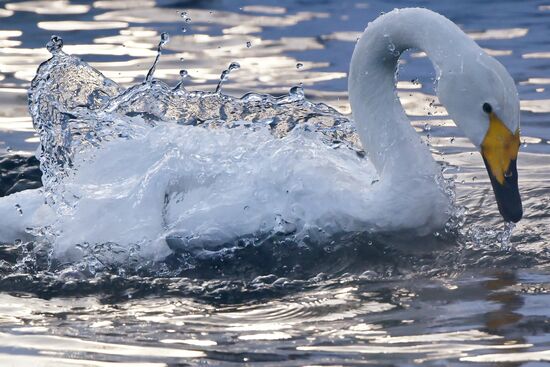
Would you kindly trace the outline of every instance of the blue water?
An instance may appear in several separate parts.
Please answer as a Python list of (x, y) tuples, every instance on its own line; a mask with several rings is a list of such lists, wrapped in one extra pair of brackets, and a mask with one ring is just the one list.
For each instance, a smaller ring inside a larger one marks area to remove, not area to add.
[(34, 259), (25, 261), (32, 245), (6, 244), (0, 247), (0, 340), (0, 366), (120, 366), (226, 365), (246, 363), (252, 365), (466, 365), (483, 363), (534, 366), (550, 361), (549, 307), (550, 303), (549, 249), (550, 169), (550, 1), (202, 1), (84, 1), (0, 2), (0, 154), (31, 154), (38, 144), (27, 109), (26, 91), (38, 65), (50, 56), (44, 46), (53, 33), (64, 38), (66, 52), (77, 55), (125, 87), (143, 80), (153, 60), (160, 32), (169, 32), (172, 37), (157, 68), (156, 77), (175, 86), (182, 68), (188, 69), (187, 89), (215, 90), (221, 71), (236, 60), (241, 66), (224, 86), (224, 93), (241, 95), (249, 91), (283, 94), (301, 82), (309, 99), (327, 103), (343, 113), (349, 113), (346, 75), (355, 40), (370, 20), (396, 7), (425, 6), (450, 18), (505, 65), (515, 80), (521, 97), (522, 145), (518, 166), (526, 216), (513, 233), (510, 249), (500, 247), (497, 239), (501, 224), (481, 160), (440, 106), (433, 106), (433, 70), (428, 60), (413, 51), (404, 57), (399, 76), (398, 93), (418, 132), (431, 142), (435, 157), (451, 167), (459, 203), (467, 207), (466, 222), (460, 233), (424, 239), (402, 246), (359, 236), (339, 239), (337, 250), (321, 249), (314, 251), (278, 243), (271, 248), (249, 248), (215, 259), (185, 259), (187, 267), (178, 269), (182, 259), (173, 255), (158, 269), (145, 268), (128, 274), (111, 268), (90, 278), (74, 273), (56, 273)]

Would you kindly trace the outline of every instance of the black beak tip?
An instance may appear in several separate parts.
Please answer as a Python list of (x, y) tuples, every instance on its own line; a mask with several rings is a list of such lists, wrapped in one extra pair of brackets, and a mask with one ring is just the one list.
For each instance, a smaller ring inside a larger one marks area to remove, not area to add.
[(499, 211), (505, 221), (517, 223), (522, 219), (523, 213), (522, 203), (518, 186), (518, 177), (516, 165), (516, 160), (512, 160), (509, 168), (508, 175), (506, 175), (503, 183), (499, 183), (497, 179), (492, 175), (491, 170), (486, 161), (485, 162), (490, 177)]
[(503, 210), (500, 207), (499, 210), (500, 212), (505, 221), (516, 223), (520, 221), (522, 219), (523, 215), (523, 210), (520, 203), (519, 207), (512, 208), (508, 208)]

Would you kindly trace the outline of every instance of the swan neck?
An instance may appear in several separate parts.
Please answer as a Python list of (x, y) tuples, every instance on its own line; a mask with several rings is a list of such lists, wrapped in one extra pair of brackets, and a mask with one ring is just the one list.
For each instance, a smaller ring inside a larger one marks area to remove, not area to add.
[[(362, 142), (371, 160), (382, 176), (421, 175), (438, 173), (438, 169), (427, 147), (413, 129), (396, 93), (396, 71), (401, 53), (408, 49), (417, 49), (425, 52), (433, 63), (437, 78), (449, 68), (460, 67), (459, 61), (450, 61), (458, 65), (450, 65), (449, 55), (455, 54), (458, 50), (465, 49), (462, 44), (467, 37), (450, 21), (442, 16), (424, 9), (403, 9), (393, 11), (377, 19), (369, 25), (357, 44), (352, 57), (349, 78), (349, 93), (353, 116)], [(460, 56), (453, 59), (460, 60)]]

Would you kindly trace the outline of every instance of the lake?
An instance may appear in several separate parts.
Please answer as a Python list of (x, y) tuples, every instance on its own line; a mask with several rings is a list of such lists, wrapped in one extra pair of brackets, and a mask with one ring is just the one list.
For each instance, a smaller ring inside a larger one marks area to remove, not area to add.
[(314, 366), (359, 365), (409, 366), (415, 364), (439, 366), (485, 365), (538, 366), (550, 362), (550, 40), (550, 2), (540, 0), (512, 1), (381, 1), (197, 0), (4, 1), (0, 3), (0, 161), (6, 180), (10, 172), (27, 169), (19, 156), (31, 156), (40, 143), (27, 108), (27, 91), (39, 65), (51, 56), (45, 45), (55, 33), (64, 40), (63, 50), (85, 61), (125, 88), (141, 83), (153, 63), (162, 31), (170, 35), (155, 71), (155, 78), (175, 86), (180, 80), (180, 69), (189, 72), (183, 83), (188, 90), (215, 91), (222, 73), (233, 61), (241, 64), (223, 84), (223, 93), (239, 97), (250, 91), (280, 96), (300, 84), (308, 100), (325, 103), (344, 115), (351, 113), (347, 95), (347, 74), (354, 45), (369, 21), (397, 7), (426, 7), (448, 17), (505, 66), (515, 80), (521, 99), (521, 147), (517, 165), (525, 216), (508, 237), (498, 212), (484, 164), (475, 147), (463, 136), (434, 96), (434, 69), (424, 53), (412, 50), (401, 58), (397, 92), (415, 129), (428, 142), (436, 160), (446, 167), (445, 176), (453, 180), (459, 220), (448, 233), (435, 233), (427, 237), (392, 239), (354, 233), (333, 239), (331, 246), (311, 248), (283, 241), (268, 241), (261, 246), (244, 246), (209, 257), (173, 253), (158, 263), (124, 267), (100, 266), (121, 251), (115, 243), (97, 249), (77, 267), (63, 267), (41, 252), (48, 251), (33, 242), (0, 244), (0, 365), (6, 366), (156, 366), (211, 365)]

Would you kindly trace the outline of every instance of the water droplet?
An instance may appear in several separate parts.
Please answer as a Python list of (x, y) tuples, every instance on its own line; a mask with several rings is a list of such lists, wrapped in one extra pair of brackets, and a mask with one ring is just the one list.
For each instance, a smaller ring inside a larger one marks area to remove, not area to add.
[(167, 44), (169, 41), (169, 34), (166, 32), (162, 32), (161, 34), (159, 46), (163, 46)]
[(455, 137), (451, 137), (450, 139), (450, 143), (454, 143), (455, 139)]
[(289, 91), (289, 95), (294, 96), (296, 96), (302, 98), (304, 97), (304, 91), (302, 87), (303, 86), (293, 86)]
[(187, 28), (183, 27), (182, 26), (181, 30), (184, 34), (185, 33), (187, 32)]
[(191, 18), (185, 18), (185, 20), (184, 20), (186, 23), (190, 23), (191, 22)]
[(16, 202), (15, 207), (21, 217), (23, 214), (23, 212), (21, 207), (20, 204), (17, 203)]
[(229, 71), (238, 70), (240, 69), (240, 64), (236, 62), (232, 62), (229, 66)]
[(304, 64), (299, 62), (299, 63), (296, 64), (296, 68), (299, 69), (301, 69), (304, 65)]
[(220, 80), (216, 88), (215, 93), (220, 93), (223, 83), (228, 80), (229, 76), (229, 75), (232, 71), (240, 69), (240, 64), (236, 62), (232, 62), (228, 67), (228, 68), (221, 73)]
[(513, 176), (513, 174), (511, 170), (509, 170), (504, 173), (504, 177), (507, 177), (508, 178)]
[(427, 123), (426, 123), (423, 128), (424, 131), (430, 131), (431, 129), (431, 125)]
[(56, 35), (52, 35), (49, 42), (46, 45), (47, 50), (54, 55), (58, 53), (62, 48), (63, 46), (63, 42), (62, 38)]
[(174, 90), (185, 90), (184, 85), (184, 79), (189, 75), (187, 70), (183, 69), (179, 71), (180, 78), (180, 82), (174, 87)]
[(184, 18), (186, 17), (188, 13), (186, 11), (182, 11), (180, 14), (181, 17)]
[(251, 42), (249, 41), (246, 42), (246, 47), (249, 48), (252, 46)]
[(478, 178), (475, 176), (474, 176), (472, 177), (472, 181), (474, 181)]
[(13, 151), (12, 150), (12, 149), (9, 145), (8, 147), (7, 145), (6, 150), (8, 153)]

